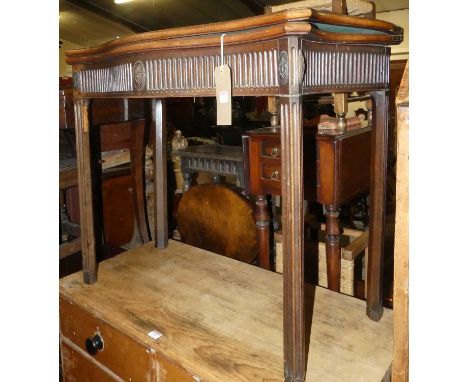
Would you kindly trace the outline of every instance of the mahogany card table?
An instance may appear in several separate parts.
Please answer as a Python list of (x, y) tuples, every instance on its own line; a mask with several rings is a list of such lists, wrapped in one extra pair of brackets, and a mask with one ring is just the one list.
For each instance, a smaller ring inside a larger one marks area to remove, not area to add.
[[(149, 32), (115, 40), (97, 47), (67, 51), (67, 62), (73, 65), (75, 124), (77, 135), (77, 160), (78, 164), (84, 283), (93, 284), (98, 280), (95, 251), (96, 241), (94, 230), (93, 189), (90, 166), (90, 125), (88, 119), (89, 101), (95, 98), (151, 98), (156, 141), (154, 157), (155, 169), (155, 246), (161, 249), (168, 246), (165, 99), (169, 97), (215, 97), (214, 69), (223, 62), (231, 66), (232, 96), (275, 96), (279, 98), (281, 121), (281, 183), (283, 199), (283, 297), (284, 377), (286, 381), (304, 381), (306, 368), (305, 355), (303, 256), (304, 244), (303, 225), (303, 160), (302, 97), (307, 94), (330, 93), (369, 92), (373, 103), (373, 115), (370, 182), (371, 195), (368, 276), (367, 314), (374, 320), (379, 320), (383, 314), (382, 299), (382, 258), (384, 234), (387, 139), (387, 115), (390, 50), (388, 46), (402, 42), (403, 29), (388, 22), (316, 11), (309, 8), (300, 8), (238, 20)], [(221, 37), (223, 33), (223, 59), (221, 55)]]

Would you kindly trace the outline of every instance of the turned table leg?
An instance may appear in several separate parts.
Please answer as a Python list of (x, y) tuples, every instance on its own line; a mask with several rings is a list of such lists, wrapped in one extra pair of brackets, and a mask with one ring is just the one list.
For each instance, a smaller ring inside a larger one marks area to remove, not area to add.
[(341, 264), (340, 232), (339, 225), (339, 207), (332, 205), (325, 206), (326, 226), (326, 250), (327, 270), (328, 288), (336, 292), (340, 292)]
[(270, 218), (267, 201), (265, 195), (257, 195), (256, 198), (254, 216), (256, 223), (259, 251), (259, 267), (270, 270), (270, 251), (269, 240), (270, 232), (269, 230)]
[(384, 239), (385, 225), (386, 174), (388, 139), (388, 122), (387, 118), (388, 96), (385, 91), (371, 91), (373, 113), (372, 118), (373, 123), (371, 149), (370, 202), (369, 251), (367, 269), (367, 314), (372, 320), (379, 321), (383, 313), (382, 299), (383, 289), (382, 281), (383, 271)]

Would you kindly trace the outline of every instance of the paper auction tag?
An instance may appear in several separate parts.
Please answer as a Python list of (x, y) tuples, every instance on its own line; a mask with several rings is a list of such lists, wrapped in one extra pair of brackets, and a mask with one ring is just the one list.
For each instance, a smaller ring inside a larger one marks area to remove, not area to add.
[(149, 332), (148, 331), (147, 335), (156, 340), (160, 338), (162, 335), (162, 333), (161, 333), (156, 330), (153, 330)]
[(217, 105), (217, 125), (232, 125), (232, 113), (231, 90), (231, 70), (228, 65), (224, 64), (215, 68), (214, 76), (215, 76), (216, 95)]

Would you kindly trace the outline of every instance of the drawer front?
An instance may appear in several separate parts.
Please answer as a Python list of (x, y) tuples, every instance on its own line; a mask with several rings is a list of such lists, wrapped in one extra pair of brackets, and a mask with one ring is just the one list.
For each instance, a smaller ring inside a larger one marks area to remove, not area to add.
[(259, 165), (260, 169), (260, 177), (259, 181), (261, 188), (263, 194), (281, 195), (281, 159), (266, 158), (262, 158)]
[(156, 381), (155, 377), (152, 362), (154, 350), (139, 343), (130, 337), (122, 333), (103, 321), (95, 317), (85, 310), (60, 297), (60, 322), (61, 336), (69, 340), (84, 352), (87, 352), (85, 343), (87, 338), (91, 337), (97, 333), (102, 337), (104, 345), (102, 350), (100, 350), (92, 357), (98, 362), (109, 369), (125, 381), (140, 382)]
[(85, 354), (79, 349), (68, 341), (66, 340), (61, 341), (61, 352), (63, 376), (64, 382), (121, 382), (122, 380), (104, 368), (97, 362), (92, 359), (92, 357)]
[(156, 354), (155, 361), (155, 373), (157, 382), (193, 382), (200, 381), (203, 379), (198, 377), (193, 376), (184, 369), (177, 364), (171, 361), (159, 354)]
[(280, 140), (266, 140), (261, 142), (261, 151), (260, 155), (264, 157), (277, 158), (281, 158), (281, 144)]
[(281, 182), (281, 161), (267, 161), (263, 160), (265, 161), (261, 161), (261, 178), (277, 182), (280, 184)]

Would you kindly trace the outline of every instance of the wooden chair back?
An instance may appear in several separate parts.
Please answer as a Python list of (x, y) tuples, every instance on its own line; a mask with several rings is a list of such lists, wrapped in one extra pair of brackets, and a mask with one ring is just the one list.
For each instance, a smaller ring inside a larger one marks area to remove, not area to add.
[[(96, 143), (99, 144), (98, 150), (100, 151), (100, 163), (103, 170), (109, 170), (126, 163), (130, 163), (130, 172), (132, 192), (131, 196), (134, 214), (140, 238), (143, 243), (148, 242), (150, 238), (149, 226), (146, 214), (145, 187), (145, 128), (146, 122), (143, 118), (134, 120), (99, 125), (96, 131)], [(115, 206), (110, 210), (103, 206), (104, 221), (114, 221), (113, 217), (117, 211), (115, 211)]]

